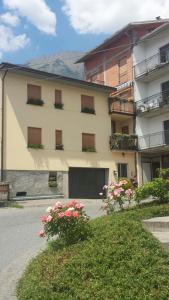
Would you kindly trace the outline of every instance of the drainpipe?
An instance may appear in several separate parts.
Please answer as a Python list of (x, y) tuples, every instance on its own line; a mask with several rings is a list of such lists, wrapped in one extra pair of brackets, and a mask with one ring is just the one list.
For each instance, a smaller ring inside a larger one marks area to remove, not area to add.
[(6, 70), (3, 75), (2, 78), (2, 98), (1, 111), (2, 109), (1, 118), (1, 182), (5, 181), (4, 180), (4, 123), (5, 119), (4, 115), (5, 107), (4, 109), (5, 99), (5, 90), (4, 92), (5, 84), (5, 78), (7, 74), (8, 70)]

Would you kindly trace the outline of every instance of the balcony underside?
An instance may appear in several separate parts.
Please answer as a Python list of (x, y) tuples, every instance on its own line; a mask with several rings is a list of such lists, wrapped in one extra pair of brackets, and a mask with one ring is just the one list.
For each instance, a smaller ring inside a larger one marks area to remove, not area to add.
[(159, 155), (161, 153), (168, 153), (169, 155), (169, 145), (158, 145), (160, 146), (150, 147), (152, 148), (139, 149), (138, 151), (141, 153), (157, 154)]
[(168, 104), (164, 104), (164, 105), (160, 107), (160, 106), (155, 107), (148, 110), (143, 111), (138, 113), (137, 111), (138, 118), (139, 117), (143, 117), (148, 118), (163, 114), (167, 112), (169, 112), (169, 102)]
[(150, 82), (154, 80), (159, 78), (161, 76), (166, 74), (167, 72), (168, 74), (169, 68), (169, 62), (165, 63), (162, 63), (158, 65), (153, 69), (143, 74), (138, 75), (140, 76), (135, 77), (135, 80), (138, 80), (142, 82)]

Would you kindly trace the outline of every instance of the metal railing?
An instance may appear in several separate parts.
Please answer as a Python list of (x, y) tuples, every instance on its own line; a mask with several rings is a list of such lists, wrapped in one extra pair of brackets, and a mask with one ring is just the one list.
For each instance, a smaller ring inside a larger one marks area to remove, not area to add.
[(110, 149), (113, 150), (128, 150), (137, 151), (138, 147), (138, 139), (136, 135), (129, 135), (125, 134), (115, 133), (116, 134), (112, 134), (112, 136), (110, 138)]
[(133, 101), (129, 101), (124, 99), (125, 100), (121, 99), (120, 99), (115, 101), (112, 100), (110, 106), (110, 112), (118, 113), (133, 114), (135, 113), (135, 105)]
[(164, 130), (166, 131), (162, 131), (150, 134), (143, 136), (139, 136), (138, 139), (138, 149), (140, 150), (154, 148), (168, 145), (169, 147), (169, 130)]
[(164, 53), (158, 53), (146, 59), (135, 65), (134, 69), (135, 77), (136, 78), (142, 75), (146, 74), (160, 66), (162, 66), (169, 62), (169, 53), (166, 52), (165, 56)]
[(143, 113), (154, 109), (157, 108), (163, 107), (163, 105), (169, 104), (169, 90), (167, 90), (167, 91), (155, 94), (151, 96), (144, 99), (140, 100), (136, 102), (136, 111), (139, 115), (139, 113)]

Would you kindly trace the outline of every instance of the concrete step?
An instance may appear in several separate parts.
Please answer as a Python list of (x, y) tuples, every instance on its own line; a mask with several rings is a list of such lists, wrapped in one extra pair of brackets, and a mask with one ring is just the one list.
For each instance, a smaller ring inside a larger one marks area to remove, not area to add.
[(62, 194), (55, 194), (51, 195), (46, 195), (30, 196), (14, 197), (9, 200), (16, 201), (31, 200), (35, 200), (50, 199), (57, 199), (64, 198), (64, 195)]
[(146, 230), (147, 229), (152, 232), (169, 232), (169, 216), (165, 217), (159, 217), (146, 220), (142, 221), (143, 226)]
[(168, 250), (169, 250), (169, 231), (163, 231), (165, 232), (161, 231), (162, 232), (158, 231), (156, 232), (152, 232), (153, 236), (161, 242), (164, 247)]

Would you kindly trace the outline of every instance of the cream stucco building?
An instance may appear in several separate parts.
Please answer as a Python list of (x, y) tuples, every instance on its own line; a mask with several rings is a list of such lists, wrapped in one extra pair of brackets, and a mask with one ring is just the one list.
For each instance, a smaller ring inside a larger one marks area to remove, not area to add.
[(133, 130), (133, 117), (125, 116), (111, 113), (111, 104), (108, 98), (114, 88), (64, 77), (11, 64), (3, 63), (0, 66), (0, 99), (1, 113), (0, 124), (1, 146), (1, 180), (10, 182), (12, 197), (19, 196), (52, 195), (63, 195), (67, 197), (98, 198), (102, 185), (107, 183), (111, 179), (117, 176), (126, 176), (131, 177), (135, 175), (135, 147), (128, 147), (123, 143), (119, 148), (117, 144), (118, 135), (110, 138), (114, 122), (116, 122), (116, 132), (121, 132), (127, 125), (131, 134)]

